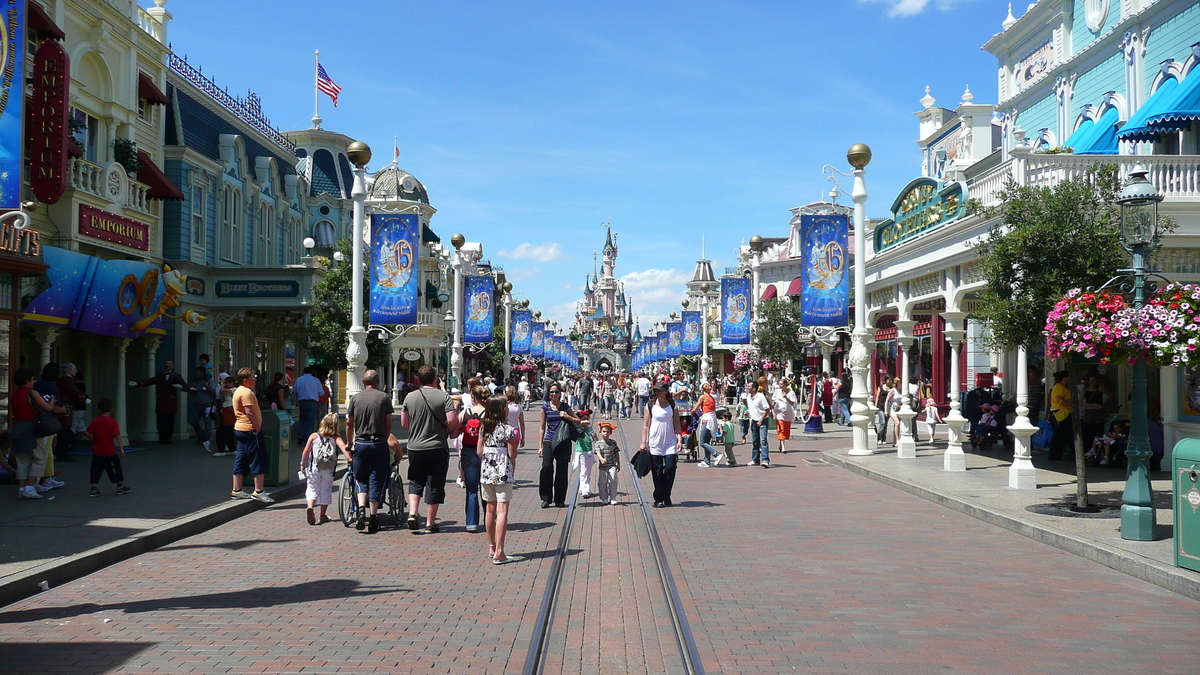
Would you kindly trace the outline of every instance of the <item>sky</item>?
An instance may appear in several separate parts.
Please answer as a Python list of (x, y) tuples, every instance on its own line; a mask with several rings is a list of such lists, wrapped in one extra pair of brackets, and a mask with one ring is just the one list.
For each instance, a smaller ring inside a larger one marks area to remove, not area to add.
[[(178, 0), (169, 4), (172, 49), (237, 96), (252, 90), (261, 96), (264, 112), (281, 130), (309, 128), (313, 111), (314, 49), (331, 78), (343, 88), (337, 109), (321, 95), (323, 127), (369, 143), (375, 156), (368, 169), (381, 170), (392, 158), (394, 136), (401, 152), (399, 165), (426, 185), (435, 214), (430, 225), (445, 239), (457, 232), (483, 244), (485, 258), (504, 268), (517, 296), (566, 326), (610, 222), (620, 250), (616, 268), (643, 328), (677, 309), (703, 247), (718, 276), (735, 261), (738, 245), (753, 235), (786, 236), (792, 208), (824, 198), (831, 186), (821, 168), (827, 163), (847, 172), (846, 149), (856, 142), (867, 142), (875, 155), (867, 171), (868, 217), (885, 217), (897, 192), (920, 172), (916, 117), (927, 85), (940, 106), (954, 108), (969, 85), (977, 103), (995, 103), (997, 62), (980, 47), (998, 31), (1008, 7), (1002, 0), (797, 0), (717, 2), (706, 0), (507, 2), (357, 0), (351, 3), (305, 0)], [(849, 204), (850, 179), (842, 179), (842, 203)]]

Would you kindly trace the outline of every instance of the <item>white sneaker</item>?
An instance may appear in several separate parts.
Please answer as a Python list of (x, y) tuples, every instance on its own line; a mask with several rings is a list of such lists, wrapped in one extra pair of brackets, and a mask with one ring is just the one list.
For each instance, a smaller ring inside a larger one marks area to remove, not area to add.
[(257, 501), (268, 504), (275, 503), (275, 500), (268, 494), (264, 492), (255, 492), (249, 496), (250, 498)]
[(698, 462), (697, 466), (700, 468), (709, 468), (710, 464), (706, 461), (701, 460), (703, 461)]
[(31, 486), (23, 487), (18, 489), (18, 497), (24, 499), (44, 499), (44, 497)]

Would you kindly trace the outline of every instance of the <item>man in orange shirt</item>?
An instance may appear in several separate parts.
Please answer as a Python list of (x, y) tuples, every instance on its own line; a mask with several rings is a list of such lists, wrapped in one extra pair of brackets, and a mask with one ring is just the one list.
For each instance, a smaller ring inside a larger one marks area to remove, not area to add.
[[(265, 441), (261, 432), (262, 426), (262, 418), (254, 388), (256, 380), (256, 374), (252, 368), (242, 368), (237, 372), (238, 386), (233, 395), (233, 406), (236, 420), (234, 426), (237, 447), (233, 469), (231, 499), (252, 499), (269, 504), (275, 502), (264, 490), (264, 476), (267, 466), (267, 455)], [(242, 490), (244, 476), (248, 474), (253, 476), (255, 491), (251, 496)]]

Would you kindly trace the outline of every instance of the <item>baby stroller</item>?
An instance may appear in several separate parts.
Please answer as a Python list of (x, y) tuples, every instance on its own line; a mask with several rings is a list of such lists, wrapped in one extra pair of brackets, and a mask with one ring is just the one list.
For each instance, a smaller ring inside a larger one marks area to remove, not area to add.
[(989, 449), (997, 442), (1003, 442), (1005, 434), (1000, 422), (1000, 406), (992, 403), (985, 403), (980, 406), (981, 416), (979, 420), (972, 424), (969, 436), (972, 449)]

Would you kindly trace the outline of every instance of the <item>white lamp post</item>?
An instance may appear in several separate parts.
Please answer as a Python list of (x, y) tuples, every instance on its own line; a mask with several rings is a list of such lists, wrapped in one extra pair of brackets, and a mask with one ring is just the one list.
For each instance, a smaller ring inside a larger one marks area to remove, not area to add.
[(360, 141), (349, 144), (346, 155), (355, 166), (351, 196), (353, 200), (352, 233), (352, 310), (346, 355), (347, 363), (346, 403), (363, 389), (362, 376), (367, 361), (366, 331), (363, 322), (363, 284), (364, 270), (363, 251), (364, 245), (366, 188), (365, 184), (366, 164), (371, 160), (371, 151), (368, 145)]
[(870, 398), (867, 373), (870, 361), (868, 346), (870, 336), (866, 322), (867, 297), (865, 279), (866, 249), (866, 229), (865, 206), (868, 194), (865, 185), (865, 169), (872, 157), (871, 150), (867, 145), (859, 143), (852, 146), (847, 153), (847, 159), (853, 168), (854, 181), (852, 190), (854, 231), (854, 297), (854, 325), (851, 337), (852, 345), (848, 356), (852, 378), (852, 395), (851, 420), (853, 431), (851, 455), (871, 455), (875, 451), (868, 445), (868, 425), (870, 418), (867, 402)]
[(450, 388), (459, 387), (462, 380), (462, 369), (464, 361), (463, 352), (463, 345), (461, 339), (463, 324), (462, 289), (462, 248), (466, 241), (464, 235), (457, 233), (450, 238), (455, 251), (453, 259), (454, 283), (454, 293), (453, 304), (454, 326), (451, 347), (451, 355), (450, 359), (451, 375)]

